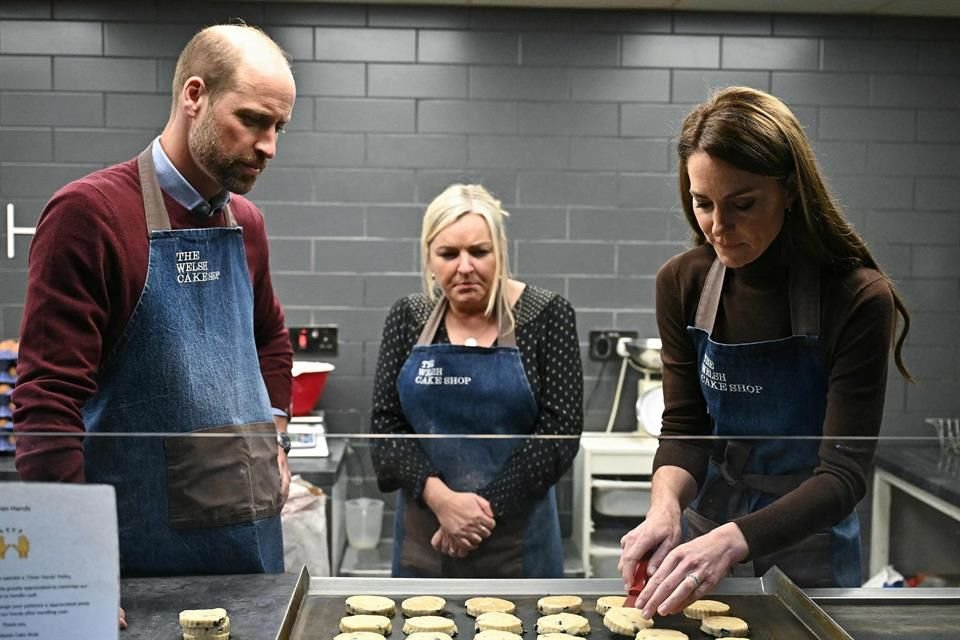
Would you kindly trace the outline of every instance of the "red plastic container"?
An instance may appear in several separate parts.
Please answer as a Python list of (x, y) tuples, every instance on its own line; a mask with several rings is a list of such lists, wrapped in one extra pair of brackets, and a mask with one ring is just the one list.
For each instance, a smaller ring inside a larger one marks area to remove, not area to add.
[(329, 373), (335, 369), (333, 364), (325, 362), (303, 361), (295, 361), (292, 366), (292, 416), (303, 416), (310, 415), (320, 398), (326, 384)]

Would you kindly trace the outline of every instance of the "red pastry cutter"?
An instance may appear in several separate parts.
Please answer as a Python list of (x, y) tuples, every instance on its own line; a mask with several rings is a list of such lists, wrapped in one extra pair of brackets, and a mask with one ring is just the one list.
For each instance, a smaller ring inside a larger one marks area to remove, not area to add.
[(649, 557), (647, 556), (638, 561), (636, 566), (631, 584), (628, 591), (628, 595), (625, 600), (623, 607), (635, 607), (637, 598), (640, 593), (643, 589), (647, 581), (647, 568)]

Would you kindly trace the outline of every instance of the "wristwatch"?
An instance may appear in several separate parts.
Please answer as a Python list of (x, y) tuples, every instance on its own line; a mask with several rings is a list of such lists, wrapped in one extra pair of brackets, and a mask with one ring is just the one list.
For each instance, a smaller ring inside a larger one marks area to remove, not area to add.
[(291, 440), (287, 432), (277, 432), (277, 442), (279, 447), (283, 450), (285, 454), (289, 454), (291, 447)]

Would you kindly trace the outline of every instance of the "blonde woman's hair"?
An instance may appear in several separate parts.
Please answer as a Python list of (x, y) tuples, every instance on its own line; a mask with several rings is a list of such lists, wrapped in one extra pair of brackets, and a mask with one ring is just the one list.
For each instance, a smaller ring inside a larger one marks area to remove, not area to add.
[(687, 163), (692, 154), (702, 151), (741, 170), (775, 179), (797, 197), (785, 217), (783, 236), (785, 246), (794, 260), (803, 261), (842, 271), (862, 266), (878, 270), (889, 283), (897, 312), (903, 320), (903, 326), (894, 348), (896, 366), (906, 379), (913, 380), (902, 360), (902, 347), (910, 328), (910, 314), (893, 284), (880, 268), (864, 242), (844, 217), (840, 206), (829, 190), (815, 160), (812, 146), (801, 125), (787, 105), (774, 96), (751, 88), (734, 86), (717, 91), (705, 102), (695, 107), (683, 123), (678, 140), (680, 200), (696, 245), (704, 244), (706, 240), (697, 222), (692, 202)]
[(500, 331), (510, 330), (514, 325), (514, 316), (508, 299), (507, 282), (511, 276), (508, 261), (505, 221), (509, 214), (501, 207), (501, 202), (481, 185), (456, 183), (449, 186), (428, 205), (423, 218), (421, 236), (421, 259), (423, 291), (431, 302), (436, 302), (441, 294), (433, 279), (429, 268), (430, 246), (438, 234), (464, 216), (470, 214), (478, 214), (483, 218), (490, 232), (495, 263), (495, 276), (490, 296), (484, 313), (489, 318), (499, 304), (506, 325)]

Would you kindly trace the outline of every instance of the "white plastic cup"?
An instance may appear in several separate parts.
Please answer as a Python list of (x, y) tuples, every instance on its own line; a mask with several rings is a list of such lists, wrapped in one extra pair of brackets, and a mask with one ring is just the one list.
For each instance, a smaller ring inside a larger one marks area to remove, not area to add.
[(349, 545), (358, 550), (372, 549), (376, 548), (380, 539), (382, 524), (384, 504), (383, 500), (370, 498), (357, 498), (345, 501), (346, 532)]

